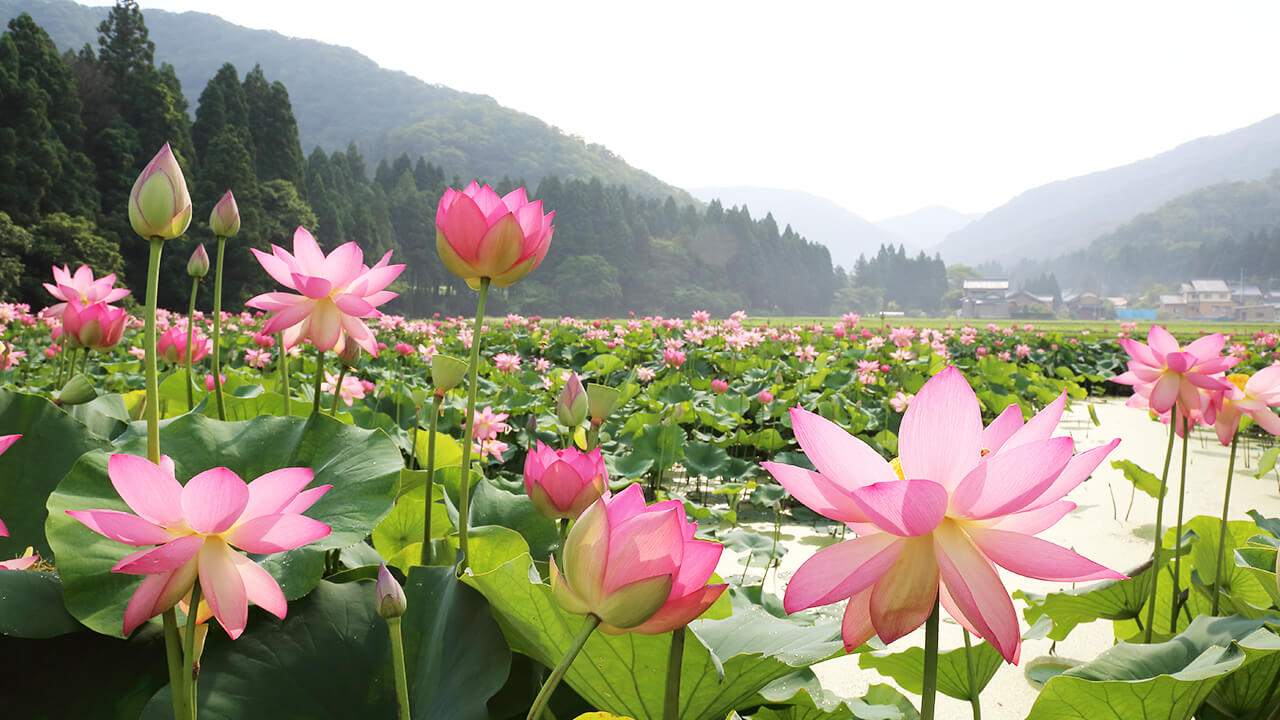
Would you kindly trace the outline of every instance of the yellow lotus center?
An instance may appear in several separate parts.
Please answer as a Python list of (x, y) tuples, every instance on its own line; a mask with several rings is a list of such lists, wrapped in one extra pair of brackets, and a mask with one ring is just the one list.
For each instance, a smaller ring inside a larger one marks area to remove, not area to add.
[(905, 476), (901, 466), (901, 462), (899, 457), (895, 457), (889, 462), (892, 468), (900, 479), (905, 480)]
[(1239, 389), (1244, 390), (1249, 377), (1249, 376), (1242, 374), (1236, 373), (1227, 375), (1227, 379)]

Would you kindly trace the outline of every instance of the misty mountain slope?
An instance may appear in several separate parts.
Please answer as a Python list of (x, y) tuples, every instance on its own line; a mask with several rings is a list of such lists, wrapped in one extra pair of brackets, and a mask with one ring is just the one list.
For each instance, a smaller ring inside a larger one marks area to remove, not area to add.
[(1044, 185), (1025, 192), (971, 224), (950, 234), (937, 248), (947, 262), (975, 263), (987, 260), (1012, 261), (1022, 258), (1047, 259), (1071, 250), (1080, 249), (1143, 212), (1150, 211), (1178, 195), (1219, 182), (1262, 179), (1280, 166), (1280, 116), (1275, 116), (1230, 133), (1193, 140), (1161, 154), (1128, 165)]
[(940, 244), (949, 234), (962, 228), (981, 217), (981, 214), (966, 214), (941, 206), (928, 206), (913, 212), (881, 220), (875, 223), (879, 227), (901, 238), (908, 249), (924, 249), (929, 250)]
[[(603, 146), (585, 143), (534, 117), (499, 105), (491, 98), (424, 82), (402, 72), (384, 69), (365, 56), (349, 48), (242, 27), (205, 13), (176, 13), (144, 8), (144, 17), (156, 50), (156, 61), (173, 64), (192, 109), (207, 82), (224, 62), (232, 62), (242, 75), (260, 63), (268, 79), (286, 84), (306, 153), (318, 144), (327, 150), (343, 149), (354, 139), (372, 166), (381, 158), (407, 152), (414, 158), (421, 156), (464, 178), (477, 177), (496, 180), (506, 175), (534, 184), (545, 174), (585, 178), (595, 175), (607, 184), (626, 184), (633, 192), (658, 197), (674, 194), (679, 202), (689, 202), (689, 195), (626, 163)], [(78, 50), (87, 43), (97, 49), (97, 27), (110, 8), (83, 6), (67, 0), (0, 0), (0, 18), (5, 21), (25, 11), (48, 32), (61, 50)]]
[(902, 239), (829, 200), (803, 191), (754, 187), (707, 187), (689, 190), (695, 197), (704, 201), (719, 199), (725, 207), (746, 205), (754, 217), (762, 217), (770, 211), (780, 227), (789, 224), (799, 235), (828, 247), (832, 263), (850, 270), (859, 254), (873, 255), (882, 243), (898, 244)]

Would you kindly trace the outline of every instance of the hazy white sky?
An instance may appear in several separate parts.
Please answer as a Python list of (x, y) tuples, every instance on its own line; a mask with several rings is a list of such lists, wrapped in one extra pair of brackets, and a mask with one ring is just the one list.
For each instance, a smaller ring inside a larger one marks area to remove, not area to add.
[(1280, 112), (1275, 73), (1280, 63), (1280, 3), (1263, 0), (1139, 0), (870, 2), (686, 1), (404, 2), (386, 0), (140, 0), (141, 7), (210, 12), (242, 25), (353, 47), (382, 65), (454, 88), (483, 94), (613, 150), (629, 162), (677, 186), (750, 185), (798, 189), (824, 196), (873, 221), (936, 203), (966, 212), (983, 212), (1038, 184), (1129, 163), (1201, 136), (1227, 132)]

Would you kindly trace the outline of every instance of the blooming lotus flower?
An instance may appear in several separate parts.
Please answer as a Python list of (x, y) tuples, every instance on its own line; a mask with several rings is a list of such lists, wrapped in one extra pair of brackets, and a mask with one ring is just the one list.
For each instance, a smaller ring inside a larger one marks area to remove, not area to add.
[(721, 544), (695, 539), (696, 524), (687, 522), (682, 502), (672, 500), (646, 507), (640, 486), (634, 483), (616, 495), (602, 497), (584, 511), (566, 537), (562, 571), (554, 557), (551, 561), (551, 585), (558, 604), (569, 613), (599, 617), (601, 630), (612, 635), (624, 633), (662, 634), (686, 625), (707, 610), (728, 585), (707, 583), (723, 550)]
[(1128, 363), (1128, 371), (1112, 379), (1116, 383), (1134, 386), (1135, 399), (1149, 404), (1150, 409), (1158, 413), (1167, 413), (1176, 402), (1191, 419), (1201, 419), (1207, 400), (1198, 389), (1229, 391), (1232, 386), (1224, 377), (1214, 377), (1238, 363), (1240, 359), (1220, 355), (1226, 339), (1219, 333), (1204, 336), (1189, 344), (1184, 350), (1173, 336), (1163, 328), (1154, 325), (1150, 329), (1146, 345), (1127, 337), (1118, 341), (1132, 359)]
[(959, 370), (951, 366), (930, 379), (905, 411), (899, 434), (900, 457), (891, 465), (870, 447), (828, 420), (795, 407), (790, 413), (797, 440), (818, 472), (774, 462), (763, 465), (799, 501), (822, 515), (847, 523), (859, 536), (820, 551), (803, 564), (789, 582), (783, 604), (788, 613), (849, 598), (841, 630), (847, 650), (855, 649), (874, 634), (888, 644), (920, 626), (930, 614), (936, 599), (965, 628), (989, 641), (1010, 662), (1017, 662), (1021, 648), (1017, 614), (994, 565), (1028, 577), (1057, 581), (1081, 581), (1125, 577), (1065, 548), (1034, 537), (1075, 506), (1059, 499), (1091, 472), (1116, 443), (1074, 457), (1071, 438), (1050, 438), (1065, 399), (1061, 399), (1024, 425), (1015, 406), (984, 430), (977, 398)]
[(287, 287), (300, 293), (271, 292), (257, 296), (246, 302), (247, 306), (275, 313), (264, 325), (262, 332), (270, 334), (284, 330), (288, 346), (308, 337), (319, 350), (332, 350), (345, 335), (375, 357), (378, 349), (374, 335), (361, 319), (381, 316), (376, 307), (396, 297), (396, 293), (383, 290), (404, 270), (405, 265), (389, 265), (390, 250), (371, 268), (362, 264), (363, 253), (354, 242), (344, 244), (325, 256), (309, 231), (299, 226), (294, 235), (294, 254), (272, 244), (272, 255), (252, 249), (258, 260), (271, 276)]
[(227, 190), (223, 197), (217, 202), (211, 212), (209, 223), (210, 229), (215, 236), (226, 238), (235, 236), (239, 232), (241, 220), (236, 201), (231, 191)]
[(1272, 365), (1250, 376), (1235, 374), (1226, 377), (1233, 384), (1233, 391), (1218, 394), (1214, 401), (1216, 405), (1214, 425), (1218, 438), (1223, 445), (1229, 445), (1238, 428), (1241, 417), (1247, 414), (1262, 428), (1273, 435), (1280, 436), (1280, 418), (1271, 411), (1271, 407), (1280, 406), (1280, 365)]
[(474, 289), (479, 289), (481, 278), (489, 278), (494, 286), (504, 287), (512, 285), (540, 264), (546, 253), (554, 230), (552, 223), (555, 212), (543, 215), (541, 201), (528, 202), (525, 188), (519, 188), (501, 197), (488, 185), (482, 187), (473, 182), (460, 192), (447, 188), (439, 204), (436, 218), (438, 251), (446, 267)]
[[(0, 436), (0, 454), (2, 454), (22, 436), (21, 434)], [(7, 528), (0, 519), (0, 537), (7, 537), (9, 534)]]
[(145, 239), (157, 238), (171, 240), (182, 235), (190, 225), (192, 211), (190, 197), (183, 173), (168, 143), (166, 143), (147, 165), (136, 180), (130, 195), (128, 211), (130, 221), (135, 232)]
[(68, 343), (98, 351), (110, 349), (121, 340), (129, 314), (122, 308), (110, 305), (104, 302), (96, 302), (86, 306), (81, 306), (75, 303), (67, 303), (64, 307), (62, 318), (63, 333)]
[(510, 415), (506, 413), (494, 413), (491, 406), (487, 406), (481, 411), (474, 412), (472, 430), (473, 439), (478, 440), (495, 439), (499, 433), (508, 431), (511, 427), (505, 421)]
[(173, 461), (165, 455), (158, 466), (139, 456), (113, 454), (108, 461), (108, 474), (112, 484), (136, 515), (112, 510), (66, 511), (90, 529), (113, 540), (137, 547), (155, 546), (134, 553), (119, 561), (111, 571), (146, 576), (126, 607), (123, 629), (126, 635), (143, 622), (174, 606), (188, 595), (198, 577), (208, 611), (197, 612), (197, 623), (213, 615), (234, 640), (245, 629), (250, 601), (283, 619), (288, 606), (280, 587), (267, 571), (234, 548), (257, 554), (277, 553), (299, 547), (329, 535), (330, 526), (301, 514), (331, 488), (329, 484), (303, 491), (314, 477), (310, 468), (285, 468), (265, 474), (247, 484), (229, 468), (215, 468), (196, 475), (183, 486), (176, 481)]
[(607, 486), (607, 472), (600, 449), (595, 447), (589, 454), (572, 447), (561, 450), (554, 450), (537, 440), (535, 448), (527, 454), (524, 469), (524, 480), (526, 492), (539, 512), (550, 519), (577, 519), (586, 508), (603, 494)]
[[(173, 326), (162, 333), (157, 341), (157, 351), (166, 361), (172, 364), (185, 364), (187, 353), (187, 336), (186, 329)], [(212, 344), (210, 340), (196, 332), (193, 338), (193, 342), (191, 362), (195, 363), (207, 356), (211, 349)]]
[(338, 376), (331, 372), (325, 370), (325, 379), (320, 386), (323, 393), (336, 394), (348, 407), (352, 406), (355, 399), (361, 399), (365, 397), (365, 387), (358, 377), (348, 375), (344, 376), (340, 389), (337, 385)]
[(61, 302), (46, 308), (41, 314), (46, 317), (62, 317), (66, 303), (72, 302), (84, 307), (97, 302), (112, 303), (132, 293), (129, 289), (113, 287), (116, 278), (115, 274), (109, 274), (95, 280), (92, 269), (83, 264), (71, 275), (66, 265), (52, 268), (54, 283), (42, 283), (46, 290)]

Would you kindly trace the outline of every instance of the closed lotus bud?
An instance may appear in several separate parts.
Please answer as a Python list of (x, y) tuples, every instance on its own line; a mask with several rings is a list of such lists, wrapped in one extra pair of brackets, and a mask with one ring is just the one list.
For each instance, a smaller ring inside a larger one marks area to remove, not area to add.
[(96, 398), (97, 393), (88, 377), (83, 374), (78, 374), (69, 380), (62, 388), (58, 395), (57, 405), (76, 405), (88, 402)]
[(189, 259), (187, 266), (187, 272), (190, 277), (195, 278), (202, 278), (206, 276), (210, 266), (210, 260), (203, 244), (199, 244)]
[(387, 565), (383, 563), (379, 570), (375, 588), (377, 597), (376, 604), (378, 614), (385, 619), (399, 618), (404, 614), (407, 604), (406, 596), (403, 589), (391, 573)]
[(457, 386), (465, 376), (470, 366), (466, 362), (443, 354), (437, 353), (431, 357), (431, 374), (432, 382), (438, 392), (448, 392)]
[(232, 193), (229, 189), (213, 208), (209, 221), (210, 228), (215, 236), (227, 238), (235, 236), (239, 232), (241, 222), (237, 204)]
[(586, 388), (588, 408), (593, 424), (601, 424), (615, 409), (620, 396), (620, 390), (599, 384), (589, 383)]
[(131, 191), (129, 203), (129, 216), (132, 227), (142, 237), (149, 240), (155, 238), (170, 240), (181, 236), (190, 224), (192, 211), (190, 198), (184, 176), (168, 143), (167, 142), (139, 175)]
[(572, 447), (557, 451), (536, 440), (534, 449), (527, 454), (524, 469), (524, 480), (526, 492), (540, 514), (551, 519), (575, 519), (590, 505), (604, 493), (608, 482), (607, 472), (600, 449), (595, 447), (589, 454)]
[(344, 338), (341, 346), (337, 350), (337, 356), (339, 361), (344, 367), (351, 368), (355, 368), (359, 361), (361, 349), (359, 345)]
[(578, 426), (585, 420), (587, 412), (587, 397), (580, 378), (576, 373), (571, 373), (559, 396), (556, 406), (556, 414), (560, 423), (571, 428)]

